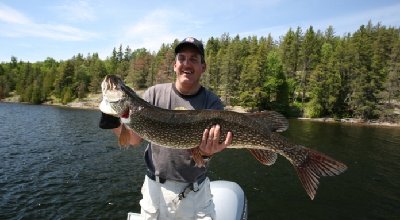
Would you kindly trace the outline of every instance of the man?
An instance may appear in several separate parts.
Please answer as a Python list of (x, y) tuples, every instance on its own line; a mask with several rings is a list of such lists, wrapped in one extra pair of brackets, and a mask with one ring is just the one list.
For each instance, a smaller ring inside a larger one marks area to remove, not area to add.
[[(141, 215), (146, 219), (215, 219), (215, 211), (210, 190), (210, 182), (206, 174), (206, 167), (197, 167), (191, 156), (191, 151), (165, 148), (149, 143), (145, 153), (145, 161), (148, 169), (142, 189), (143, 198), (140, 202), (141, 208)], [(206, 68), (203, 44), (195, 38), (189, 37), (178, 44), (175, 49), (175, 56), (174, 70), (176, 74), (176, 81), (173, 83), (159, 84), (149, 88), (144, 94), (144, 99), (150, 103), (161, 108), (177, 110), (210, 109), (223, 110), (223, 104), (216, 95), (201, 86), (200, 79)], [(219, 143), (220, 133), (220, 126), (216, 125), (209, 129), (205, 129), (201, 140), (199, 139), (199, 149), (206, 162), (214, 154), (221, 151), (232, 143), (232, 133), (228, 132), (224, 143)], [(127, 142), (131, 145), (137, 145), (143, 140), (130, 129)], [(118, 137), (121, 133), (121, 126), (113, 130)], [(182, 130), (182, 136), (186, 131)]]

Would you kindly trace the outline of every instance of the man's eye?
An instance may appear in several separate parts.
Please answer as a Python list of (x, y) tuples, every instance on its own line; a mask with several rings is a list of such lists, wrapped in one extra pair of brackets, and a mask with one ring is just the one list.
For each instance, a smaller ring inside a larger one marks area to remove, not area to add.
[(183, 56), (178, 56), (178, 60), (181, 61), (185, 61), (186, 58)]

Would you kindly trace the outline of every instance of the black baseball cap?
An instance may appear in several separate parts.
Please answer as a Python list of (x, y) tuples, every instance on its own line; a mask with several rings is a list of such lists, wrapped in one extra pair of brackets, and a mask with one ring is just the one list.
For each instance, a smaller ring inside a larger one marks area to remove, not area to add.
[(178, 44), (175, 48), (175, 54), (179, 53), (181, 49), (185, 46), (190, 46), (197, 49), (202, 57), (204, 58), (204, 48), (203, 43), (195, 38), (191, 37), (187, 37)]

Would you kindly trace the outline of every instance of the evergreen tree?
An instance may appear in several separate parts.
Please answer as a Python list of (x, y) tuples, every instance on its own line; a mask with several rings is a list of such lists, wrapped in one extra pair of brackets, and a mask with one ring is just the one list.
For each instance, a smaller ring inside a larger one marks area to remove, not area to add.
[(396, 101), (399, 102), (400, 100), (400, 40), (398, 37), (397, 39), (392, 45), (392, 49), (388, 63), (388, 75), (386, 81), (385, 79), (384, 87), (385, 89), (383, 93), (383, 97), (384, 99), (389, 105)]
[(221, 96), (226, 104), (227, 105), (237, 105), (238, 103), (237, 96), (238, 98), (239, 92), (237, 89), (239, 86), (240, 78), (240, 74), (242, 67), (242, 60), (244, 56), (243, 48), (241, 44), (240, 37), (236, 36), (229, 44), (226, 50), (225, 56), (222, 59), (219, 65), (222, 78), (221, 81), (222, 86), (221, 87), (222, 92)]
[(336, 63), (335, 65), (333, 46), (329, 43), (324, 43), (322, 47), (321, 56), (321, 62), (319, 63), (314, 71), (312, 71), (310, 78), (310, 101), (307, 108), (306, 115), (313, 117), (319, 117), (324, 116), (329, 114), (333, 114), (333, 109), (337, 99), (339, 93), (340, 87), (340, 76), (336, 68), (335, 69)]
[(374, 41), (373, 31), (373, 27), (371, 23), (366, 26), (362, 25), (359, 30), (355, 32), (352, 38), (352, 42), (356, 50), (355, 69), (353, 75), (351, 100), (350, 105), (356, 117), (360, 117), (365, 119), (370, 118), (376, 118), (378, 115), (377, 110), (377, 106), (378, 100), (376, 96), (377, 92), (376, 76), (372, 70), (372, 65), (373, 50), (372, 46)]
[(283, 65), (277, 50), (273, 50), (268, 54), (265, 72), (266, 77), (263, 85), (264, 89), (262, 90), (267, 91), (268, 96), (268, 100), (271, 106), (265, 106), (265, 108), (270, 109), (274, 109), (283, 113), (287, 113), (289, 102), (289, 92), (288, 85), (285, 74), (283, 69)]
[(299, 26), (295, 32), (290, 29), (283, 38), (283, 40), (280, 45), (281, 54), (284, 71), (287, 75), (287, 79), (289, 94), (289, 99), (293, 102), (295, 101), (296, 93), (299, 81), (301, 81), (297, 78), (297, 74), (299, 70), (300, 54), (300, 50), (303, 38), (302, 31)]
[(308, 90), (309, 77), (311, 72), (315, 67), (319, 61), (320, 49), (320, 43), (317, 35), (314, 31), (313, 27), (311, 25), (305, 33), (300, 52), (302, 69), (301, 68), (300, 77), (299, 87), (301, 94), (301, 102), (304, 103), (307, 97), (306, 97)]
[[(73, 61), (72, 60), (68, 60), (68, 61), (62, 63), (59, 68), (59, 74), (55, 81), (55, 86), (54, 84), (55, 90), (55, 96), (62, 99), (64, 104), (65, 99), (66, 100), (72, 100), (73, 96), (72, 90), (71, 88), (73, 83), (74, 75), (75, 70)], [(69, 94), (67, 94), (68, 99), (65, 98), (65, 92), (69, 92)]]
[(174, 73), (173, 66), (175, 58), (175, 54), (172, 45), (168, 44), (162, 44), (161, 48), (160, 49), (156, 54), (154, 60), (152, 57), (152, 63), (151, 68), (153, 68), (150, 73), (147, 80), (147, 85), (150, 86), (160, 83), (164, 83), (173, 81), (174, 77)]
[(149, 78), (151, 67), (151, 63), (152, 61), (151, 54), (144, 48), (140, 49), (138, 49), (133, 52), (133, 58), (131, 62), (131, 65), (129, 73), (129, 80), (133, 83), (133, 87), (137, 89), (142, 89), (147, 88), (147, 79)]
[(89, 77), (90, 75), (89, 91), (93, 93), (97, 93), (101, 91), (101, 83), (104, 78), (108, 73), (105, 64), (105, 62), (101, 61), (97, 53), (95, 53), (91, 58), (90, 64), (89, 67)]
[[(262, 107), (263, 100), (267, 95), (263, 88), (263, 79), (264, 75), (262, 69), (261, 70), (262, 64), (261, 57), (258, 48), (256, 53), (252, 53), (245, 59), (243, 68), (240, 77), (239, 89), (240, 89), (240, 102), (242, 106), (249, 107), (254, 110), (256, 109), (260, 110)], [(250, 51), (251, 51), (258, 47), (258, 41), (252, 36), (249, 46)]]

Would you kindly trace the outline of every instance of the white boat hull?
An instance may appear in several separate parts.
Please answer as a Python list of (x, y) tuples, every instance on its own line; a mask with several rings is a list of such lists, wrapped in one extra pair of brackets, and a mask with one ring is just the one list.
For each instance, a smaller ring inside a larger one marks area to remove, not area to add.
[[(210, 185), (216, 212), (217, 220), (247, 220), (247, 200), (244, 193), (242, 189), (237, 183), (223, 180), (217, 181), (211, 181)], [(128, 215), (128, 220), (142, 220), (141, 215), (137, 213), (133, 213), (129, 212)]]

